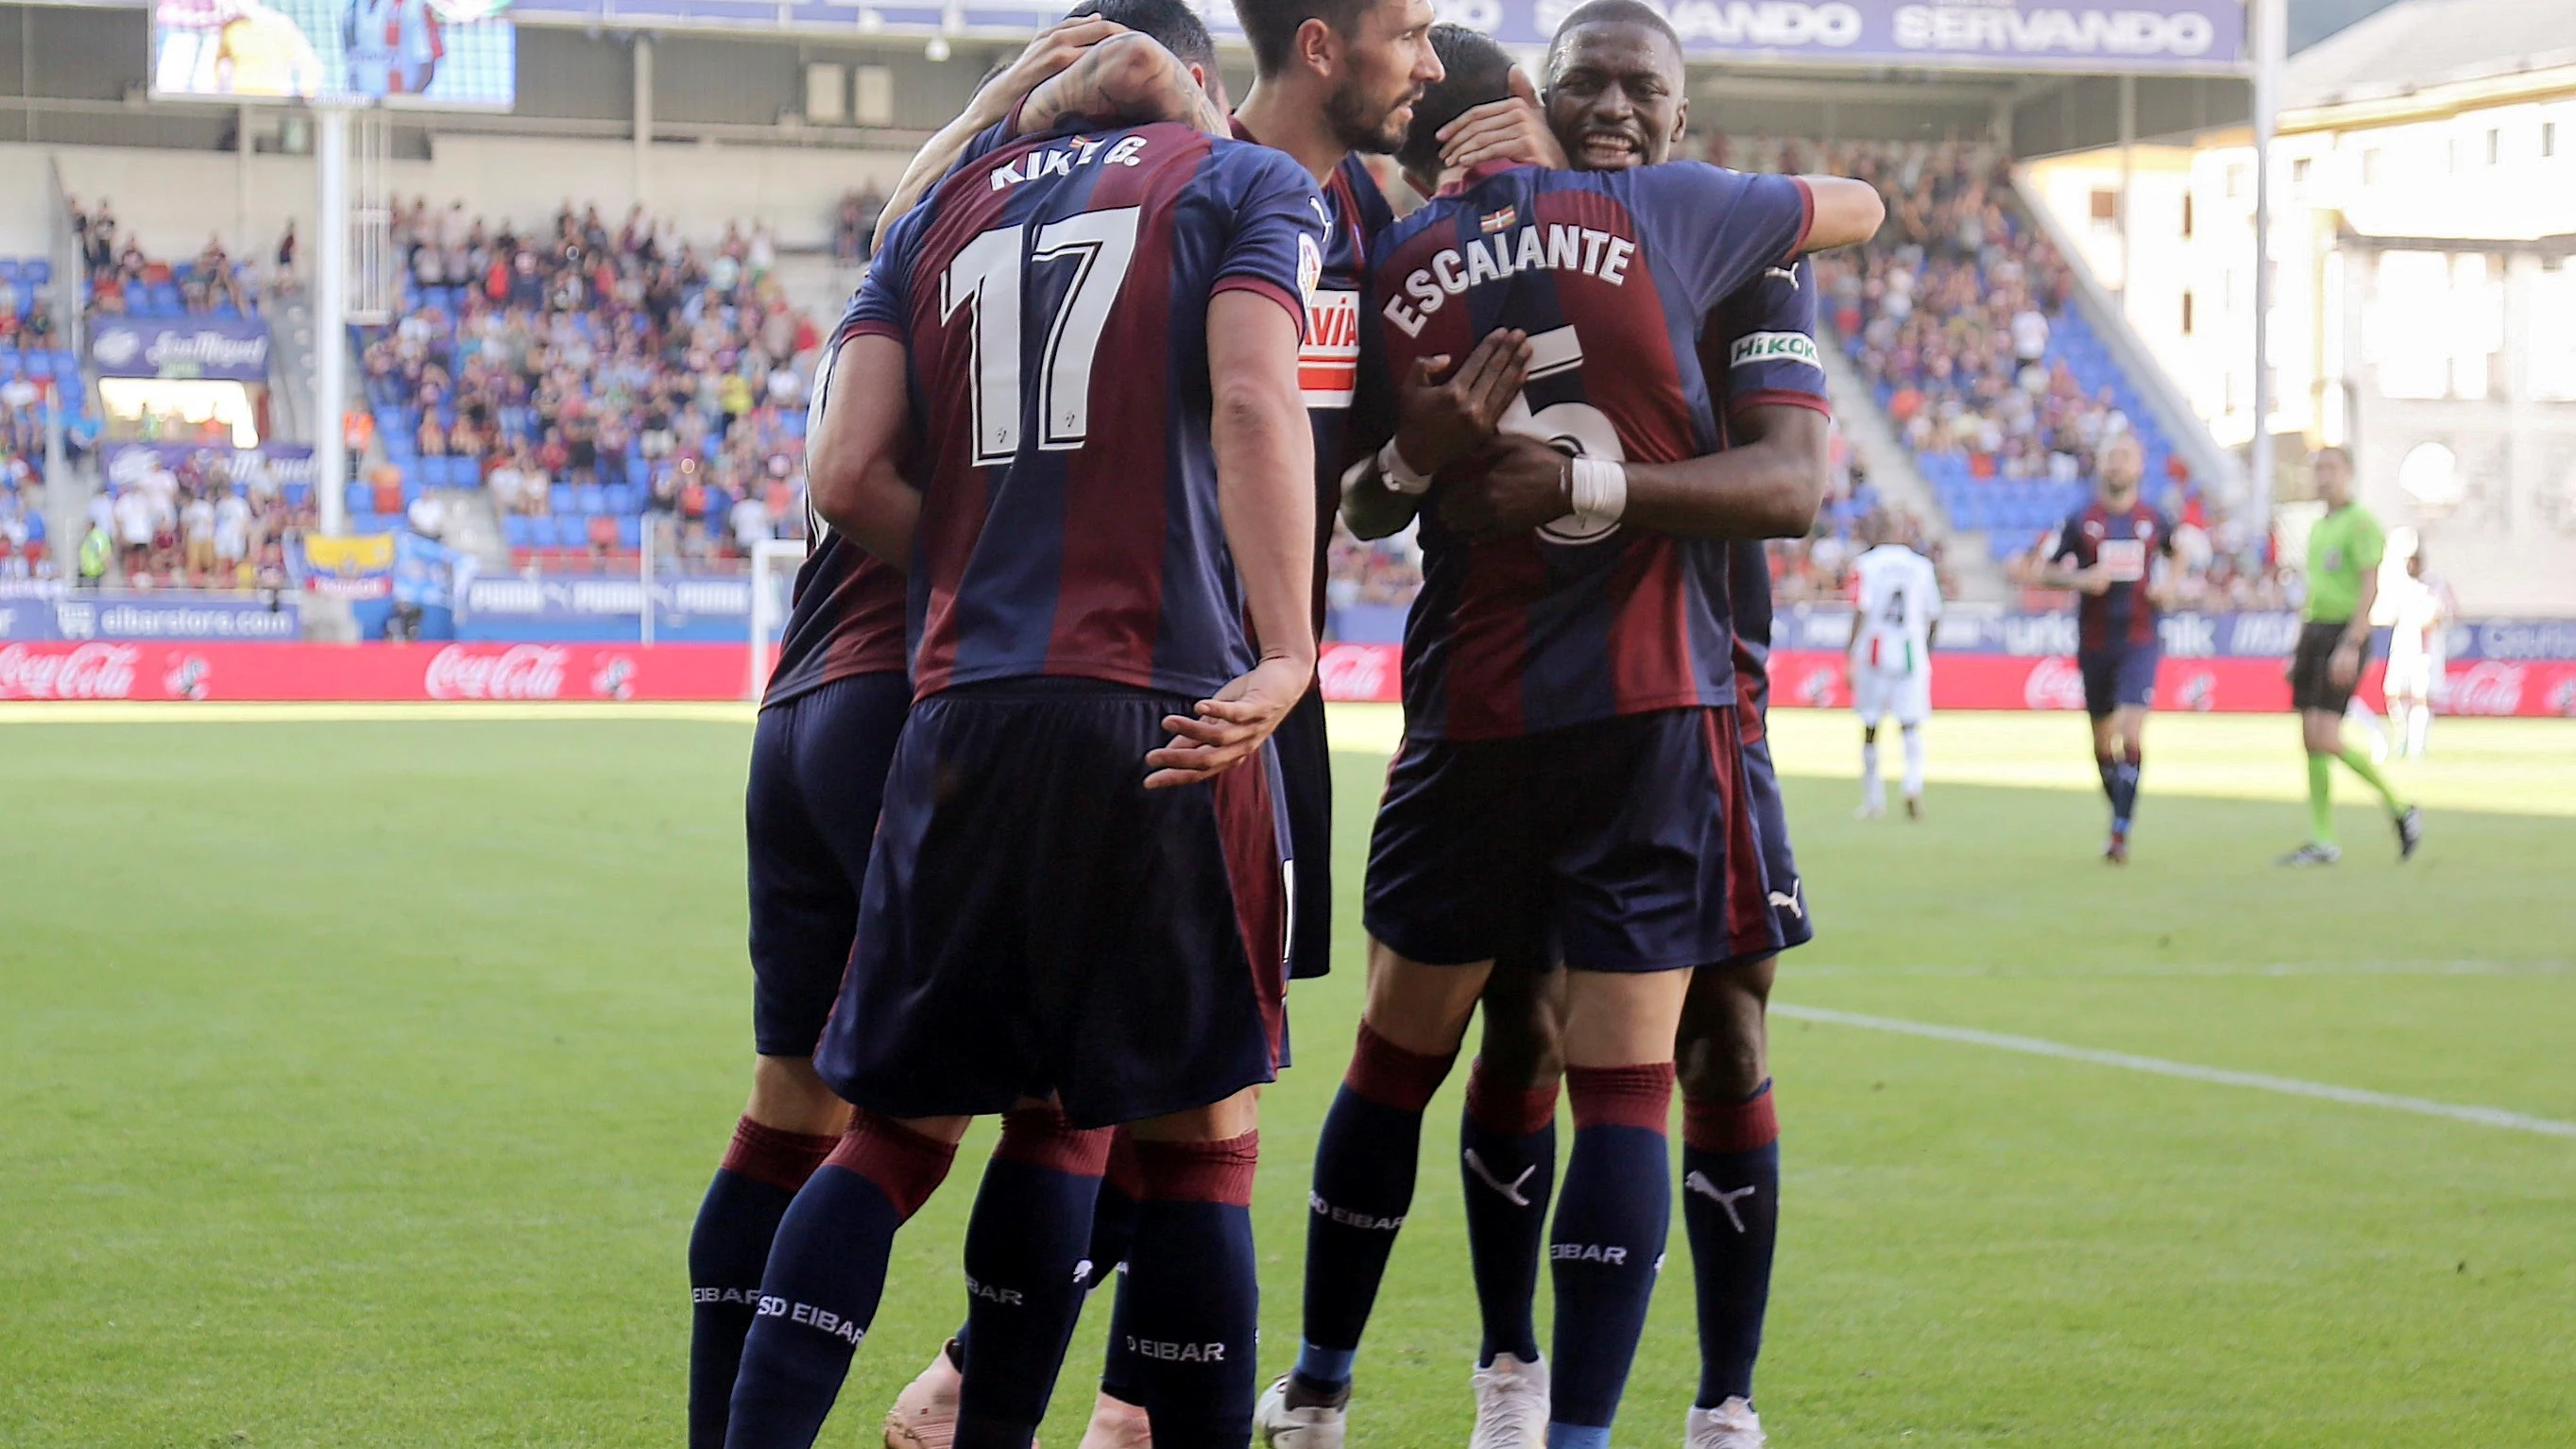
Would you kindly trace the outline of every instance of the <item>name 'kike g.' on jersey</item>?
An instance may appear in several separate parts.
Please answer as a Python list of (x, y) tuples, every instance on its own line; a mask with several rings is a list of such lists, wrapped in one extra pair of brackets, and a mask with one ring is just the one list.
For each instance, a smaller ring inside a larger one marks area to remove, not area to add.
[(1193, 696), (1212, 692), (1252, 665), (1241, 588), (1224, 538), (1211, 433), (1205, 309), (1214, 293), (1243, 288), (1274, 299), (1304, 326), (1305, 296), (1320, 269), (1321, 213), (1312, 180), (1285, 154), (1167, 124), (1009, 140), (988, 131), (926, 201), (896, 223), (854, 306), (850, 331), (905, 339), (924, 496), (909, 596), (916, 697), (979, 681), (1041, 675), (1080, 677)]

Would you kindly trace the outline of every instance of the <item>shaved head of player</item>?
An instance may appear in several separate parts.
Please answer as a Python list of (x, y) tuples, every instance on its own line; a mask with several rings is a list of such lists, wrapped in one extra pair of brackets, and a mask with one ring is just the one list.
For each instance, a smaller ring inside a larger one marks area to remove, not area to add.
[(1591, 0), (1568, 17), (1548, 52), (1545, 103), (1548, 124), (1574, 166), (1587, 170), (1611, 170), (1663, 163), (1686, 130), (1688, 110), (1681, 43), (1669, 20), (1637, 0)]

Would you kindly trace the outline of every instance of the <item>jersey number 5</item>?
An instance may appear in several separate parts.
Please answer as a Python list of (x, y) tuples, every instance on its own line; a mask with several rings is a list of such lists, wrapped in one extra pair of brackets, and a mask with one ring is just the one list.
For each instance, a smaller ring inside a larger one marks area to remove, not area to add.
[[(1624, 449), (1613, 422), (1597, 408), (1584, 401), (1560, 401), (1532, 410), (1526, 392), (1515, 396), (1498, 425), (1501, 430), (1535, 438), (1571, 455), (1625, 462)], [(1532, 382), (1581, 369), (1584, 357), (1576, 329), (1569, 325), (1531, 336), (1532, 359), (1525, 379)], [(1600, 541), (1617, 532), (1618, 523), (1586, 523), (1570, 513), (1537, 528), (1542, 540), (1563, 545), (1581, 545)]]
[[(1052, 320), (1039, 365), (1041, 451), (1078, 449), (1086, 440), (1092, 367), (1100, 337), (1133, 258), (1141, 209), (1132, 207), (1082, 213), (1038, 227), (1026, 264), (1070, 264), (1077, 269)], [(977, 466), (1007, 465), (1019, 452), (1022, 417), (1023, 264), (1030, 228), (1016, 223), (981, 233), (957, 251), (941, 278), (941, 319), (950, 321), (961, 307), (972, 307), (972, 403)]]

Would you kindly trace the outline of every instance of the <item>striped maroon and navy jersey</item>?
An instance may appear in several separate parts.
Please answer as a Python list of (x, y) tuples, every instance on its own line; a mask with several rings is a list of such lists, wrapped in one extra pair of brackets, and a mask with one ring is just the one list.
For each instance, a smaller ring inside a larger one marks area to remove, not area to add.
[(2102, 595), (2078, 595), (2079, 647), (2088, 650), (2158, 644), (2158, 611), (2144, 589), (2154, 557), (2173, 555), (2173, 526), (2161, 512), (2141, 502), (2120, 513), (2110, 512), (2097, 498), (2070, 516), (2062, 527), (2050, 557), (2056, 562), (2084, 569), (2099, 563), (2107, 565), (2114, 580)]
[[(1775, 405), (1803, 406), (1831, 416), (1826, 380), (1815, 347), (1819, 296), (1812, 263), (1803, 258), (1771, 268), (1724, 299), (1702, 337), (1701, 360), (1705, 374), (1718, 380), (1727, 446), (1734, 445), (1733, 420), (1750, 408)], [(1735, 540), (1729, 549), (1729, 591), (1739, 703), (1743, 705), (1745, 743), (1764, 737), (1774, 605), (1767, 550), (1761, 539)]]
[(853, 308), (852, 329), (905, 340), (923, 502), (908, 598), (916, 699), (976, 681), (1043, 675), (1082, 677), (1183, 694), (1209, 694), (1252, 665), (1242, 591), (1223, 533), (1211, 436), (1206, 317), (1214, 293), (1246, 289), (1275, 300), (1305, 326), (1305, 294), (1321, 267), (1320, 202), (1310, 178), (1286, 154), (1164, 123), (1002, 141), (989, 131), (927, 199), (895, 225)]
[[(781, 635), (777, 657), (762, 696), (761, 707), (783, 703), (846, 677), (904, 670), (907, 662), (904, 580), (899, 573), (827, 527), (814, 512), (809, 498), (804, 511), (809, 550), (794, 579), (788, 620)], [(818, 403), (828, 396), (830, 368), (848, 334), (846, 317), (822, 350), (823, 363), (812, 390)]]
[[(1528, 332), (1534, 354), (1525, 386), (1502, 425), (1589, 455), (1635, 462), (1675, 462), (1715, 451), (1721, 439), (1700, 345), (1721, 300), (1801, 251), (1813, 205), (1803, 182), (1683, 162), (1619, 172), (1579, 173), (1520, 168), (1480, 173), (1395, 225), (1371, 249), (1370, 378), (1400, 378), (1424, 355), (1464, 357), (1487, 332), (1502, 326)], [(1647, 711), (1735, 701), (1725, 541), (1680, 538), (1629, 527), (1584, 528), (1569, 516), (1524, 536), (1478, 544), (1448, 530), (1429, 506), (1420, 523), (1425, 581), (1406, 622), (1403, 688), (1409, 734), (1419, 738), (1503, 738)]]
[(901, 672), (906, 666), (904, 580), (900, 574), (837, 533), (823, 527), (809, 536), (816, 540), (795, 578), (790, 611), (773, 670), (762, 695), (762, 708), (786, 702), (841, 679), (871, 673)]
[[(1361, 299), (1369, 244), (1394, 221), (1392, 209), (1359, 155), (1348, 154), (1321, 186), (1322, 262), (1320, 277), (1308, 298), (1309, 322), (1300, 358), (1300, 383), (1312, 427), (1316, 461), (1318, 526), (1312, 608), (1319, 639), (1326, 625), (1330, 543), (1340, 501), (1340, 477), (1345, 464), (1345, 433), (1359, 374)], [(1237, 118), (1232, 124), (1236, 139), (1259, 143)]]

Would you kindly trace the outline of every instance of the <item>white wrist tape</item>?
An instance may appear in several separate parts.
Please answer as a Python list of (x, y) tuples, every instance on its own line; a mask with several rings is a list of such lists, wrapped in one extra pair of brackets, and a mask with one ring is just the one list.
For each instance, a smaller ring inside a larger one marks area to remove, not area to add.
[(1390, 438), (1377, 455), (1381, 475), (1387, 488), (1398, 493), (1415, 496), (1426, 493), (1431, 483), (1431, 477), (1416, 470), (1404, 459), (1395, 440)]
[(1599, 526), (1619, 522), (1627, 505), (1628, 485), (1624, 466), (1616, 461), (1577, 456), (1571, 460), (1570, 497), (1573, 516), (1586, 525)]

